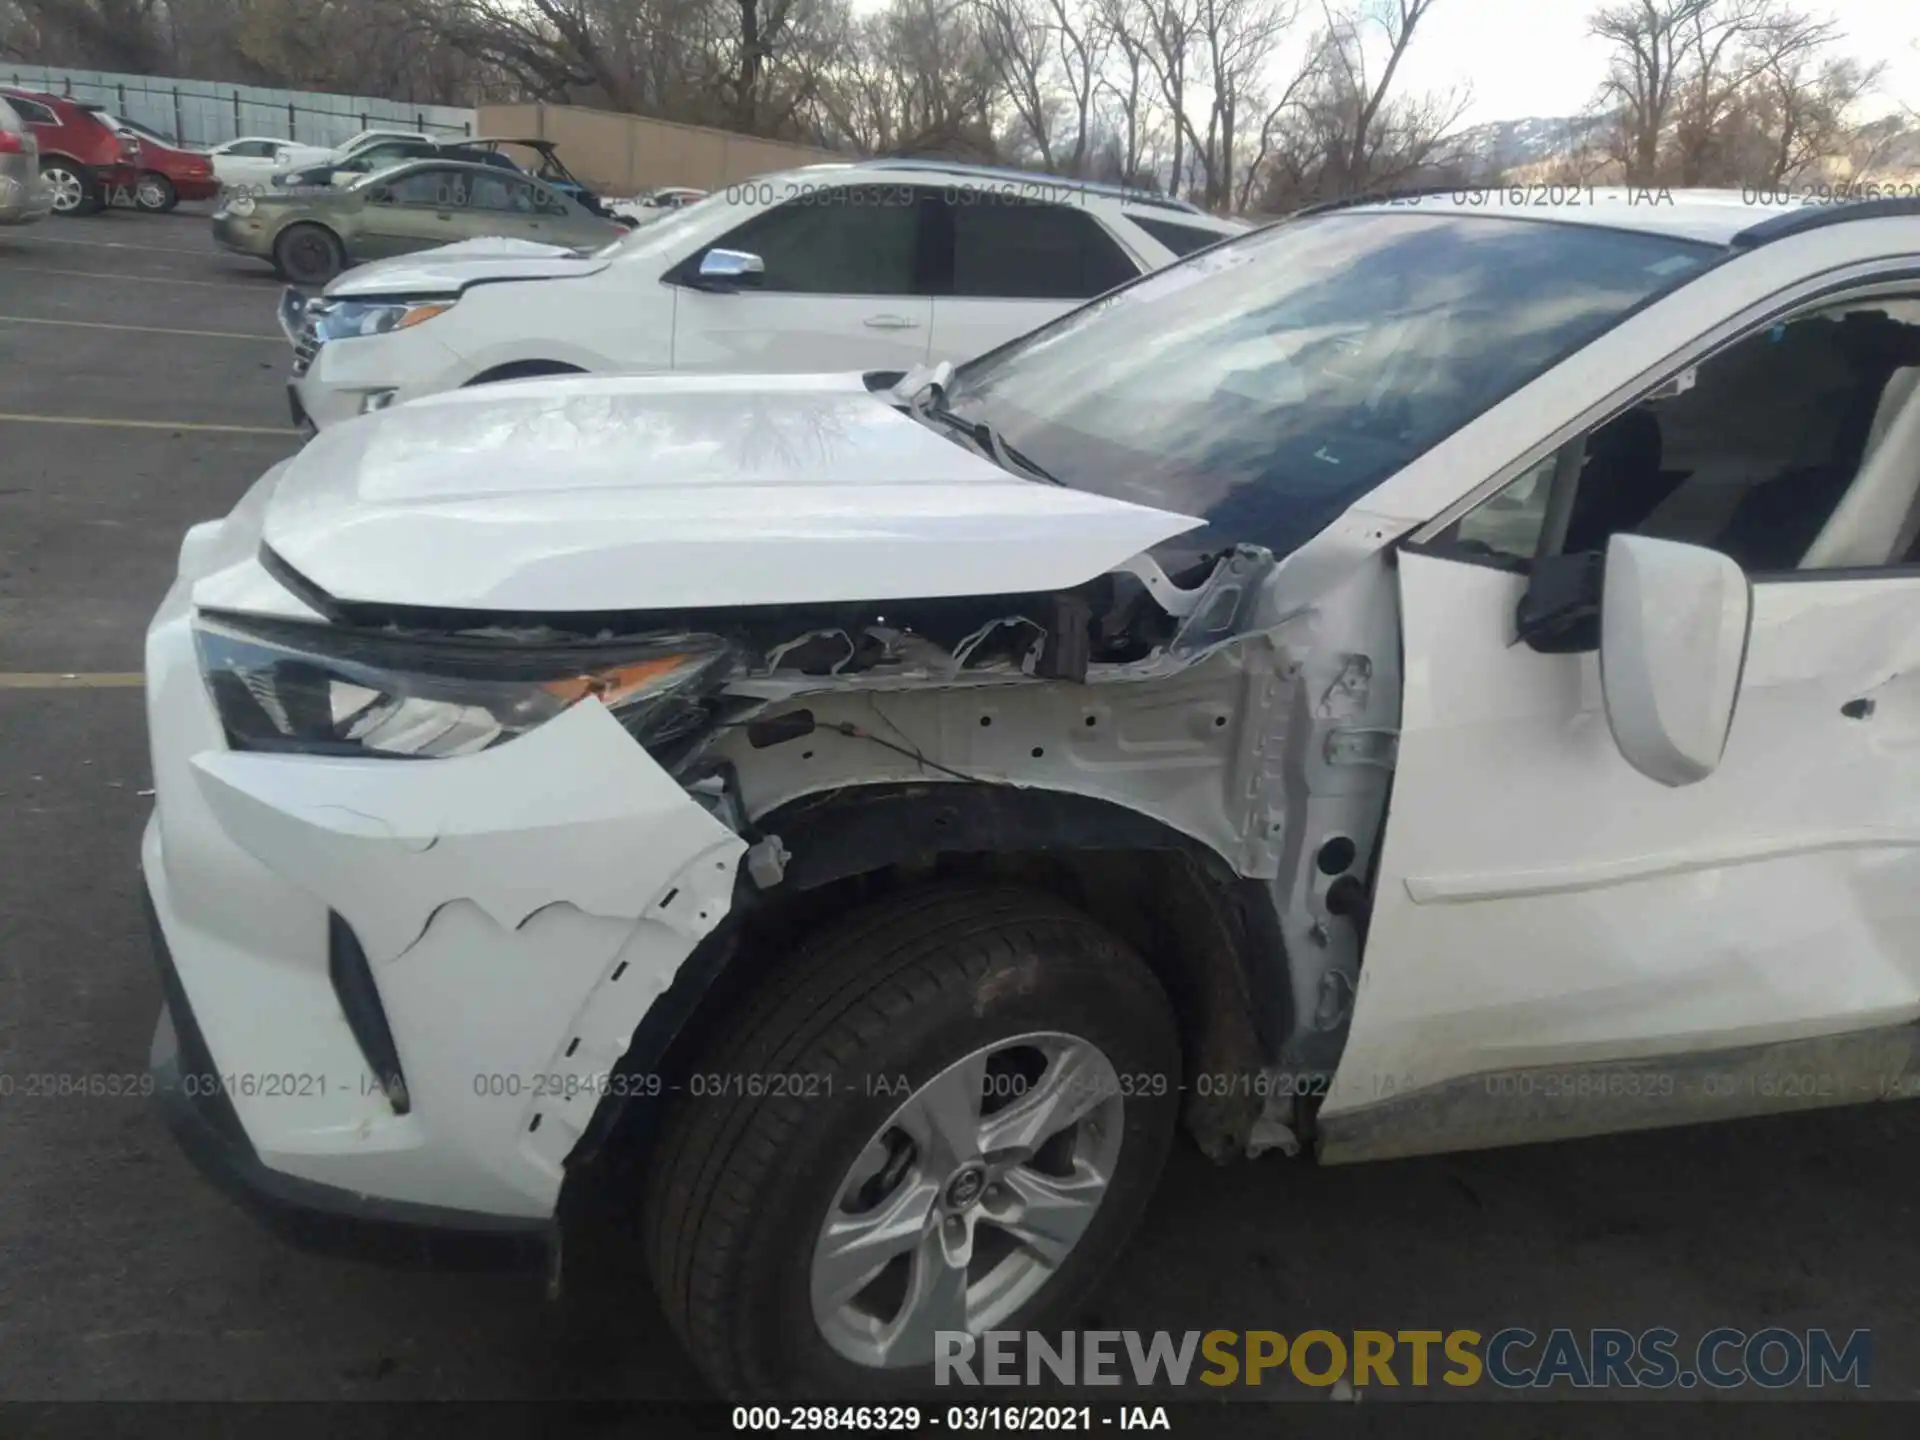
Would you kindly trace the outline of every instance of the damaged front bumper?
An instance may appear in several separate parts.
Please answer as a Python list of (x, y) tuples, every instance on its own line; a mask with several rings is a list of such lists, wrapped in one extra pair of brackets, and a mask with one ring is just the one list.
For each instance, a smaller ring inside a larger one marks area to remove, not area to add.
[(608, 1094), (635, 1029), (700, 941), (728, 914), (744, 842), (664, 773), (598, 701), (585, 701), (514, 742), (461, 758), (410, 762), (229, 751), (198, 669), (187, 578), (166, 599), (148, 635), (147, 670), (156, 803), (141, 853), (168, 997), (154, 1056), (156, 1078), (190, 1151), (256, 1196), (431, 1229), (536, 1232), (552, 1218), (568, 1159)]

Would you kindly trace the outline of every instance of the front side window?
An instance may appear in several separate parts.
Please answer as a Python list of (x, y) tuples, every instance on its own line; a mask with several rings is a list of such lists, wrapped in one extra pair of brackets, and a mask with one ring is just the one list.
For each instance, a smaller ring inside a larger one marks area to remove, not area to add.
[(960, 369), (946, 393), (950, 410), (990, 424), (1008, 444), (1066, 485), (1205, 519), (1207, 525), (1179, 543), (1197, 550), (1250, 542), (1285, 553), (1310, 538), (1356, 499), (1481, 413), (1602, 333), (1650, 297), (1695, 275), (1725, 252), (1699, 242), (1593, 226), (1409, 210), (1336, 212), (1283, 224), (1226, 243), (1147, 277)]
[(890, 186), (845, 186), (808, 193), (757, 216), (714, 243), (716, 247), (760, 255), (766, 269), (760, 289), (770, 292), (858, 295), (910, 295), (921, 290), (919, 271), (921, 202), (914, 187)]
[(1656, 387), (1649, 395), (1572, 442), (1466, 515), (1436, 541), (1436, 549), (1525, 563), (1537, 555), (1604, 551), (1613, 533), (1632, 533), (1715, 548), (1755, 573), (1920, 563), (1920, 297), (1895, 296), (1833, 304), (1760, 328)]

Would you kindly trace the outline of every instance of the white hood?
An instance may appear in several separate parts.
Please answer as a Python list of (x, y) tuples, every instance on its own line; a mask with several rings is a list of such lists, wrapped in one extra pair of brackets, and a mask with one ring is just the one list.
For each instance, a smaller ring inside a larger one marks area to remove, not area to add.
[(483, 237), (362, 265), (346, 272), (327, 285), (323, 294), (329, 298), (361, 298), (374, 296), (459, 294), (466, 286), (481, 281), (565, 278), (592, 275), (607, 267), (606, 259), (580, 257), (567, 247), (504, 237)]
[(418, 606), (534, 612), (705, 608), (1036, 592), (1081, 584), (1202, 521), (1018, 477), (866, 391), (860, 376), (604, 377), (529, 380), (447, 392), (326, 429), (290, 462), (266, 509), (264, 540), (294, 568), (335, 598)]

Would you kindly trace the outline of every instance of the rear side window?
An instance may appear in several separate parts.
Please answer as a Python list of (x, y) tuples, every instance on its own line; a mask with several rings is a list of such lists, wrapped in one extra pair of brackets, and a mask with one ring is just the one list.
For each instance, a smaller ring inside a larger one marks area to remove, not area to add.
[(439, 169), (428, 169), (402, 176), (388, 187), (393, 202), (408, 205), (434, 206), (442, 208), (461, 208), (468, 204), (466, 177), (461, 172)]
[(1128, 212), (1126, 219), (1168, 248), (1175, 256), (1184, 256), (1228, 237), (1221, 233), (1197, 227)]
[(964, 297), (1069, 300), (1089, 299), (1136, 277), (1138, 270), (1112, 237), (1085, 211), (1060, 205), (983, 193), (947, 203), (953, 238), (952, 295)]
[(57, 126), (60, 122), (51, 108), (30, 100), (8, 96), (5, 101), (23, 120), (31, 124)]

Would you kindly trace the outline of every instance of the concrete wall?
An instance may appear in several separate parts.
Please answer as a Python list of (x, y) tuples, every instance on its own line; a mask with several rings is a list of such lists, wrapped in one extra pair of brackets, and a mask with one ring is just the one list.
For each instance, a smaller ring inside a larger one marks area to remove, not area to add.
[(357, 96), (269, 89), (212, 82), (26, 65), (0, 60), (0, 83), (98, 104), (190, 145), (214, 145), (242, 135), (258, 135), (332, 147), (366, 128), (399, 128), (443, 137), (475, 134), (476, 115), (472, 109), (418, 105)]
[(729, 132), (571, 106), (531, 103), (479, 106), (478, 133), (495, 137), (551, 139), (567, 166), (585, 182), (610, 197), (624, 198), (655, 185), (681, 185), (711, 190), (767, 172), (853, 158), (844, 154), (739, 135)]

